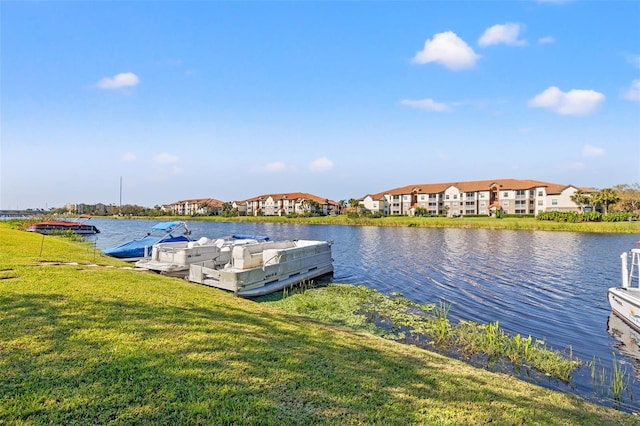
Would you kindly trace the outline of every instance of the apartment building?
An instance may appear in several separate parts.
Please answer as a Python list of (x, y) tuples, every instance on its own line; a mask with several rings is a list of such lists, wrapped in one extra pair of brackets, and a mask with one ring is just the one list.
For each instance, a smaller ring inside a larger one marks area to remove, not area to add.
[(212, 198), (205, 198), (201, 199), (195, 199), (183, 200), (162, 206), (162, 210), (168, 214), (184, 216), (189, 215), (220, 215), (223, 211), (223, 202)]
[(508, 214), (535, 214), (546, 211), (579, 211), (580, 207), (571, 200), (571, 196), (579, 190), (585, 193), (595, 192), (591, 189), (532, 180), (500, 179), (490, 180), (429, 184), (404, 186), (379, 193), (366, 195), (359, 202), (366, 211), (377, 212), (387, 215), (414, 215), (417, 208), (422, 208), (432, 215), (462, 216), (467, 215), (489, 215), (499, 211)]
[(295, 192), (293, 193), (265, 194), (242, 201), (233, 202), (233, 207), (238, 209), (238, 214), (243, 215), (256, 216), (260, 215), (267, 216), (281, 216), (291, 214), (317, 213), (327, 215), (339, 213), (340, 207), (337, 202), (308, 193)]

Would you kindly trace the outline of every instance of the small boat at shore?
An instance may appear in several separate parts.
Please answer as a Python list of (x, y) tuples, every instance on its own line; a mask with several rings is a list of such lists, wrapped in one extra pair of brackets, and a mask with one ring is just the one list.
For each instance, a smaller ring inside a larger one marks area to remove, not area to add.
[(189, 236), (191, 232), (188, 228), (185, 222), (175, 221), (159, 222), (150, 228), (150, 231), (144, 236), (107, 249), (103, 250), (103, 254), (121, 259), (127, 261), (137, 261), (141, 259), (150, 257), (153, 245), (158, 243), (187, 242), (192, 241)]
[(51, 235), (71, 233), (79, 235), (93, 235), (101, 232), (95, 226), (86, 224), (87, 223), (76, 221), (65, 221), (61, 220), (57, 221), (51, 220), (53, 221), (47, 221), (32, 223), (26, 231), (39, 233), (45, 235)]
[(609, 288), (608, 293), (608, 299), (612, 309), (613, 313), (619, 317), (635, 330), (640, 332), (640, 248), (633, 248), (627, 253), (621, 253), (621, 286)]
[(223, 266), (210, 261), (191, 263), (187, 280), (194, 282), (234, 292), (237, 296), (246, 297), (256, 297), (272, 293), (297, 284), (305, 280), (309, 280), (333, 273), (333, 260), (331, 256), (331, 242), (327, 241), (301, 240), (288, 240), (284, 241), (272, 241), (233, 247), (231, 251), (229, 262)]
[(202, 237), (196, 241), (180, 242), (170, 242), (154, 244), (149, 258), (138, 260), (135, 265), (138, 268), (146, 269), (166, 275), (185, 278), (192, 263), (206, 261), (215, 266), (220, 267), (228, 263), (231, 258), (231, 251), (234, 246), (252, 244), (256, 244), (261, 241), (268, 241), (270, 237), (258, 235), (235, 234), (229, 237), (219, 238), (213, 240), (206, 237)]

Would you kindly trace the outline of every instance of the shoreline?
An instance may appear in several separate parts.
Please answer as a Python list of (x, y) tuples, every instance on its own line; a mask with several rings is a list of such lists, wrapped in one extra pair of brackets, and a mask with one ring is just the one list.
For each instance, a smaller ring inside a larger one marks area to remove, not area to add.
[(156, 220), (160, 221), (171, 220), (185, 221), (267, 223), (318, 225), (399, 227), (478, 229), (532, 231), (572, 232), (635, 234), (640, 234), (640, 221), (626, 222), (583, 222), (577, 223), (544, 221), (528, 217), (521, 218), (515, 217), (455, 217), (457, 218), (393, 216), (374, 218), (361, 217), (355, 218), (344, 215), (334, 216), (300, 217), (291, 218), (283, 216), (236, 216), (232, 217), (214, 216), (115, 216), (95, 216), (95, 218), (119, 220), (123, 219), (138, 220)]

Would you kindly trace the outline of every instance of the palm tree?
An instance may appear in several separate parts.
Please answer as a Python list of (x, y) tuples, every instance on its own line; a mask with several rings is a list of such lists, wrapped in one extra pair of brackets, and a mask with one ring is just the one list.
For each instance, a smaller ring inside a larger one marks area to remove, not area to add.
[(580, 190), (577, 190), (570, 198), (574, 203), (578, 205), (580, 212), (583, 212), (584, 206), (585, 205), (589, 204), (591, 200), (591, 197)]
[(350, 200), (349, 198), (349, 205), (354, 208), (355, 208), (357, 214), (358, 211), (359, 205), (360, 204), (359, 200), (355, 198), (351, 198)]
[(605, 188), (595, 193), (591, 196), (591, 200), (592, 200), (594, 204), (600, 204), (604, 206), (605, 210), (605, 214), (608, 214), (608, 210), (609, 206), (614, 205), (620, 201), (620, 199), (616, 191), (610, 188)]

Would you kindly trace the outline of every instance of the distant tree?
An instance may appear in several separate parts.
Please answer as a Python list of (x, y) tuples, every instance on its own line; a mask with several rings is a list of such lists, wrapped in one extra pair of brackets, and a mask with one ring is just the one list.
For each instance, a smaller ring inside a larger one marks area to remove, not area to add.
[(222, 215), (226, 217), (236, 216), (238, 209), (233, 207), (232, 203), (228, 202), (224, 202), (222, 206)]
[(414, 212), (414, 215), (417, 216), (427, 216), (428, 214), (428, 210), (425, 208), (421, 207), (417, 207)]
[(624, 184), (618, 185), (613, 188), (616, 191), (620, 198), (619, 202), (616, 210), (627, 212), (633, 212), (640, 213), (640, 184), (636, 183), (631, 185)]
[(611, 188), (605, 188), (591, 195), (591, 199), (594, 204), (598, 204), (604, 207), (604, 213), (608, 214), (609, 207), (616, 204), (620, 201), (620, 198), (615, 190)]
[(583, 212), (584, 208), (584, 206), (590, 203), (591, 199), (589, 195), (584, 193), (580, 190), (577, 190), (570, 198), (574, 203), (578, 205), (580, 212)]
[(359, 200), (355, 198), (351, 198), (348, 202), (350, 207), (355, 208), (356, 213), (357, 213), (359, 209), (360, 202)]
[(303, 214), (312, 215), (317, 215), (321, 210), (322, 212), (322, 206), (317, 202), (313, 200), (308, 200), (306, 199), (301, 201), (300, 205), (300, 209)]

